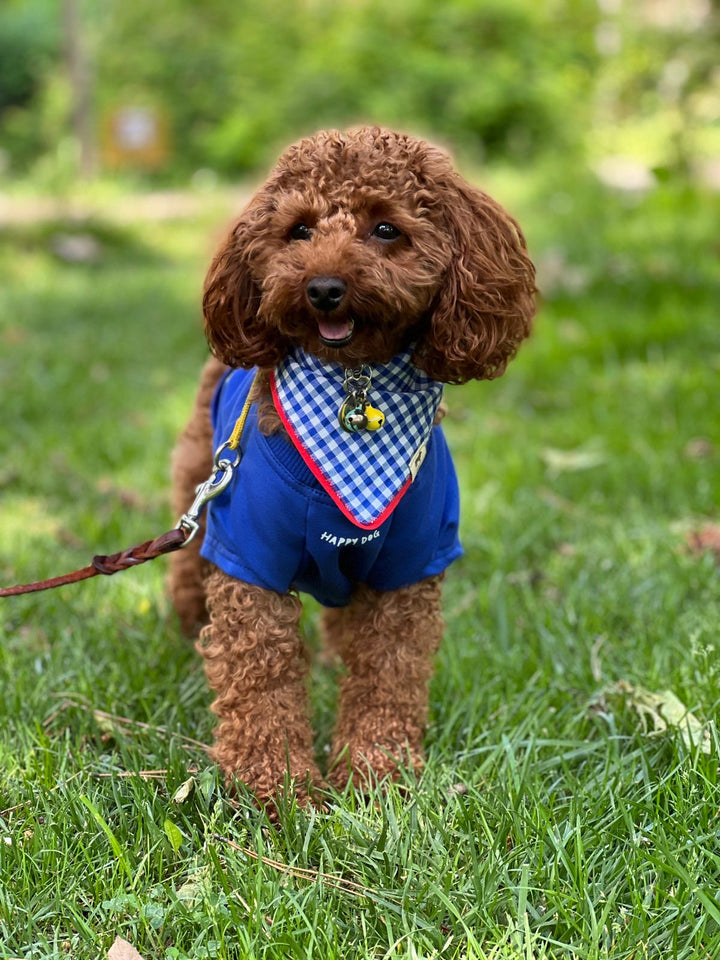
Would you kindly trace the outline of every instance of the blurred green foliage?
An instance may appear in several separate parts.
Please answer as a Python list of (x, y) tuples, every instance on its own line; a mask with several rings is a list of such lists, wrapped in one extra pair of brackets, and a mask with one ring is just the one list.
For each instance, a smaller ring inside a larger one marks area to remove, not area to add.
[[(715, 65), (720, 19), (717, 3), (628, 0), (598, 4), (593, 0), (394, 0), (203, 0), (156, 0), (151, 6), (141, 0), (74, 0), (81, 16), (81, 39), (91, 65), (91, 97), (97, 130), (113, 108), (136, 105), (157, 108), (170, 127), (172, 155), (163, 177), (182, 177), (202, 167), (232, 176), (265, 165), (288, 140), (322, 127), (372, 121), (440, 138), (473, 163), (503, 157), (520, 164), (550, 152), (567, 163), (618, 150), (640, 153), (650, 165), (687, 171), (697, 158), (720, 153), (720, 75)], [(8, 0), (0, 15), (0, 141), (13, 174), (23, 174), (44, 156), (65, 156), (72, 102), (63, 55), (62, 5), (45, 0)]]
[[(177, 17), (169, 15), (177, 0), (162, 0), (161, 57), (150, 58), (144, 44), (138, 43), (144, 14), (132, 5), (117, 4), (111, 34), (115, 42), (100, 74), (100, 86), (108, 93), (112, 76), (126, 98), (146, 98), (151, 90), (171, 117), (187, 162), (228, 171), (255, 167), (288, 138), (320, 127), (368, 120), (436, 132), (476, 152), (530, 152), (551, 141), (572, 139), (564, 115), (575, 88), (588, 89), (592, 52), (575, 60), (558, 45), (548, 52), (545, 40), (556, 28), (555, 17), (525, 2), (474, 4), (456, 0), (440, 5), (431, 0), (401, 0), (391, 6), (382, 0), (338, 4), (320, 0), (300, 6), (292, 0), (249, 0), (240, 7), (216, 0), (207, 5), (200, 24), (194, 7), (182, 4)], [(569, 39), (572, 24), (564, 29)]]
[(14, 107), (25, 107), (32, 101), (44, 71), (48, 69), (58, 49), (56, 25), (46, 14), (43, 3), (26, 4), (8, 3), (0, 9), (0, 113)]
[(60, 55), (60, 37), (59, 24), (50, 3), (40, 0), (30, 3), (20, 3), (15, 0), (7, 0), (0, 8), (0, 147), (10, 151), (16, 166), (20, 168), (47, 147), (36, 119), (43, 90), (58, 64)]

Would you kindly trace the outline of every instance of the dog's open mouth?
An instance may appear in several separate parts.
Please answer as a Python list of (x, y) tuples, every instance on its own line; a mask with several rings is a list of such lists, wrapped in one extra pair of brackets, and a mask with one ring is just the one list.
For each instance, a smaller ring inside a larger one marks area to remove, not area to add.
[(320, 340), (326, 346), (339, 348), (344, 346), (349, 343), (353, 335), (354, 323), (352, 319), (336, 320), (335, 321), (323, 318), (317, 321)]

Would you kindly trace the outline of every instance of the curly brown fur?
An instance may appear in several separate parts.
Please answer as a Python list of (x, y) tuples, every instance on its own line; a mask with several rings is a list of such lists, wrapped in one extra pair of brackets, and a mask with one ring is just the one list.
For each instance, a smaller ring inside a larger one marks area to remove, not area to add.
[(332, 747), (330, 781), (342, 788), (354, 771), (359, 778), (395, 777), (399, 763), (409, 764), (419, 771), (423, 761), (423, 741), (428, 709), (428, 684), (432, 673), (433, 659), (442, 637), (443, 623), (440, 611), (441, 575), (393, 592), (379, 592), (362, 585), (358, 587), (347, 607), (324, 612), (323, 625), (326, 640), (342, 657), (348, 672), (341, 684), (339, 711)]
[[(434, 146), (405, 135), (370, 127), (351, 134), (322, 133), (289, 148), (233, 227), (207, 273), (203, 303), (207, 336), (215, 355), (231, 366), (272, 368), (295, 343), (319, 357), (349, 365), (387, 362), (409, 343), (416, 343), (414, 361), (435, 380), (457, 383), (500, 375), (529, 331), (534, 308), (534, 272), (519, 225), (492, 198), (467, 184), (454, 170), (447, 155)], [(318, 312), (307, 299), (306, 288), (311, 277), (337, 276), (347, 283), (348, 293), (333, 318), (354, 321), (353, 339), (343, 348), (329, 347), (318, 337)], [(391, 244), (375, 237), (372, 230), (381, 221), (391, 221), (401, 233)], [(291, 233), (299, 223), (309, 227), (309, 239), (293, 239)]]
[[(206, 334), (216, 359), (205, 368), (193, 417), (181, 438), (173, 465), (177, 512), (185, 510), (196, 484), (208, 477), (212, 453), (208, 409), (213, 385), (226, 365), (260, 369), (255, 386), (260, 430), (267, 435), (284, 429), (270, 398), (268, 373), (296, 345), (328, 362), (382, 364), (412, 345), (414, 363), (438, 381), (456, 383), (499, 376), (529, 331), (534, 308), (534, 272), (519, 225), (493, 199), (463, 181), (444, 152), (422, 140), (378, 128), (364, 128), (350, 133), (324, 132), (290, 147), (233, 226), (208, 270), (203, 299)], [(210, 618), (199, 643), (210, 685), (218, 693), (213, 708), (220, 718), (213, 754), (229, 779), (240, 777), (260, 799), (269, 803), (289, 773), (301, 798), (309, 797), (321, 778), (314, 760), (304, 692), (306, 665), (298, 629), (299, 600), (238, 581), (216, 570), (206, 582)], [(349, 606), (325, 613), (326, 634), (347, 665), (332, 751), (331, 780), (341, 787), (349, 777), (395, 776), (401, 761), (420, 767), (432, 660), (441, 638), (440, 576), (393, 592), (378, 592), (358, 583)], [(205, 616), (201, 563), (197, 550), (174, 555), (170, 589), (185, 629), (191, 629)], [(311, 280), (338, 277), (346, 292), (329, 319), (310, 294)], [(389, 237), (378, 226), (389, 222), (396, 233)]]
[(307, 660), (298, 627), (302, 605), (296, 596), (278, 594), (253, 585), (242, 583), (217, 570), (207, 579), (207, 597), (210, 622), (201, 632), (197, 648), (204, 658), (209, 685), (218, 694), (211, 708), (220, 719), (212, 755), (229, 778), (236, 777), (248, 784), (261, 802), (271, 802), (287, 774), (294, 779), (297, 796), (306, 797), (321, 778), (313, 757), (313, 737), (307, 714), (305, 687)]

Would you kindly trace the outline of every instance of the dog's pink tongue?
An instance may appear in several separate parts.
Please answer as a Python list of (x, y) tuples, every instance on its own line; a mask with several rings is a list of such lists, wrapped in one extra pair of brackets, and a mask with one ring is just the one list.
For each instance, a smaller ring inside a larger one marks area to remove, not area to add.
[(341, 340), (349, 336), (351, 329), (349, 320), (337, 321), (331, 321), (327, 319), (317, 319), (318, 327), (320, 335), (327, 340)]

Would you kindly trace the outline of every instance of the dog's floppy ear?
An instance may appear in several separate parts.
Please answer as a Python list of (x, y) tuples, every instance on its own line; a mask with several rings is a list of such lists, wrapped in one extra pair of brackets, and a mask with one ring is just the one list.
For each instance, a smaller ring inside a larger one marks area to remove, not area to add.
[(535, 269), (528, 255), (522, 231), (514, 219), (490, 197), (469, 185), (454, 173), (443, 185), (443, 213), (452, 244), (450, 264), (430, 315), (426, 333), (418, 348), (415, 362), (435, 380), (450, 383), (463, 383), (471, 379), (490, 379), (501, 375), (523, 339), (528, 335), (535, 308)]
[(214, 258), (205, 279), (203, 301), (205, 331), (212, 353), (224, 363), (232, 367), (274, 367), (284, 354), (286, 345), (258, 315), (262, 292), (253, 277), (252, 258), (261, 244), (266, 209), (257, 196), (236, 222)]

